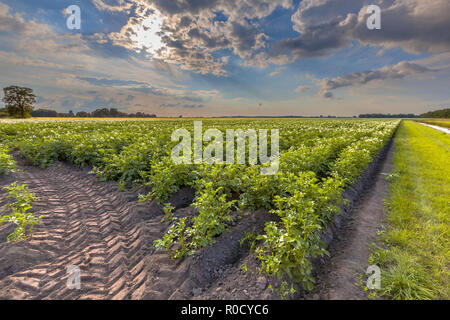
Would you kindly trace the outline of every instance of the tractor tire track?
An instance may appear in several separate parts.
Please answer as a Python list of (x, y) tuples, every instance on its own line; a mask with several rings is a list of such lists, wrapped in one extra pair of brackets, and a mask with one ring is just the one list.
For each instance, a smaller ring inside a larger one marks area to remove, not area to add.
[[(161, 222), (163, 212), (159, 206), (138, 204), (136, 195), (132, 192), (119, 193), (114, 183), (99, 183), (94, 176), (88, 175), (86, 170), (79, 170), (64, 163), (44, 170), (21, 165), (22, 172), (12, 174), (7, 180), (26, 184), (31, 192), (41, 199), (32, 205), (36, 215), (46, 215), (42, 223), (36, 226), (33, 241), (16, 243), (0, 242), (0, 299), (72, 300), (81, 299), (93, 300), (190, 299), (198, 297), (199, 291), (203, 292), (218, 278), (220, 270), (240, 259), (241, 252), (239, 241), (244, 231), (251, 231), (257, 224), (261, 228), (270, 216), (262, 211), (248, 217), (219, 237), (216, 243), (185, 259), (174, 260), (164, 251), (156, 251), (152, 243), (163, 236), (172, 222)], [(193, 194), (185, 190), (168, 201), (181, 207), (173, 213), (176, 217), (193, 216), (198, 213), (194, 207), (186, 207)], [(71, 266), (78, 266), (81, 272), (81, 286), (79, 290), (68, 288), (67, 283), (70, 275), (66, 270)]]
[[(24, 171), (13, 174), (13, 180), (27, 184), (30, 191), (41, 199), (33, 204), (34, 213), (46, 216), (40, 225), (35, 227), (33, 240), (29, 242), (13, 243), (0, 242), (0, 267), (6, 270), (0, 270), (0, 299), (120, 299), (143, 298), (138, 289), (147, 283), (146, 266), (147, 258), (153, 254), (152, 243), (164, 233), (168, 225), (160, 223), (161, 217), (154, 213), (148, 205), (137, 203), (137, 196), (131, 192), (119, 193), (113, 183), (99, 183), (85, 171), (78, 170), (64, 164), (43, 170), (32, 167), (20, 166)], [(81, 290), (67, 288), (67, 268), (74, 265), (81, 269)]]

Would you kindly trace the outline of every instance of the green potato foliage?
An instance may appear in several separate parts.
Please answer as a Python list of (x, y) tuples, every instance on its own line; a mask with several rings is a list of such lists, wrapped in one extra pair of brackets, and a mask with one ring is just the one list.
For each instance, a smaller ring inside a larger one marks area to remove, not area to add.
[[(255, 250), (261, 263), (260, 271), (270, 275), (289, 278), (310, 290), (313, 286), (311, 259), (326, 254), (323, 243), (319, 240), (321, 235), (337, 213), (343, 190), (356, 181), (394, 133), (399, 124), (400, 120), (313, 120), (299, 119), (243, 120), (202, 120), (203, 131), (214, 128), (221, 131), (243, 129), (279, 129), (279, 171), (273, 175), (261, 175), (262, 163), (250, 164), (246, 156), (246, 164), (175, 164), (170, 157), (172, 148), (179, 142), (170, 140), (175, 129), (184, 128), (193, 136), (194, 128), (192, 121), (103, 120), (1, 121), (0, 142), (11, 150), (17, 148), (33, 164), (43, 167), (51, 166), (54, 161), (67, 161), (81, 167), (92, 166), (99, 179), (118, 181), (122, 186), (126, 182), (134, 182), (150, 188), (150, 193), (140, 195), (140, 201), (155, 200), (162, 204), (183, 187), (195, 188), (196, 197), (192, 205), (198, 211), (194, 217), (179, 219), (171, 206), (165, 206), (165, 220), (172, 222), (166, 234), (154, 243), (158, 249), (167, 250), (172, 259), (185, 257), (215, 242), (217, 237), (228, 230), (234, 219), (240, 219), (258, 209), (264, 209), (273, 219), (265, 224), (265, 230), (256, 236)], [(203, 142), (204, 147), (209, 143)]]
[(14, 161), (9, 153), (9, 148), (5, 146), (1, 145), (0, 146), (0, 176), (15, 169), (16, 167), (15, 161)]
[(12, 223), (16, 225), (14, 232), (7, 236), (7, 242), (14, 242), (18, 241), (31, 240), (33, 236), (33, 227), (41, 222), (44, 216), (37, 217), (30, 211), (32, 207), (31, 205), (33, 201), (37, 200), (36, 196), (28, 191), (28, 187), (25, 185), (18, 185), (16, 181), (10, 185), (3, 188), (3, 189), (8, 191), (7, 199), (14, 199), (14, 202), (9, 203), (7, 206), (10, 212), (9, 215), (5, 215), (0, 218), (0, 225), (4, 223)]

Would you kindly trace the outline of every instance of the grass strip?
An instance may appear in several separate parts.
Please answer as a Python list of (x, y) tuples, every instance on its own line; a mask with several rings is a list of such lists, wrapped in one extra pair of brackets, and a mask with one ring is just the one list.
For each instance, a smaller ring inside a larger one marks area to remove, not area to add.
[(375, 263), (382, 268), (382, 287), (380, 293), (391, 298), (405, 300), (450, 299), (450, 187), (450, 135), (425, 127), (411, 121), (404, 121), (401, 125), (395, 141), (394, 166), (394, 179), (390, 187), (390, 194), (386, 202), (388, 212), (386, 229), (380, 233), (384, 248), (377, 248), (373, 253), (372, 257)]

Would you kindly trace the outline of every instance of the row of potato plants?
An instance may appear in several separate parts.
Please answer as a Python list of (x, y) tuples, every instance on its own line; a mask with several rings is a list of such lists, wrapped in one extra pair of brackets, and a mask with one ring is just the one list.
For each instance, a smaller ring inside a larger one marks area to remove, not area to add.
[(173, 218), (170, 204), (166, 204), (167, 216), (174, 222), (163, 238), (155, 242), (155, 246), (167, 249), (174, 258), (184, 257), (214, 242), (217, 236), (227, 230), (232, 217), (232, 212), (239, 211), (241, 217), (258, 209), (264, 209), (279, 217), (276, 221), (268, 222), (263, 233), (256, 236), (260, 243), (257, 252), (263, 272), (281, 277), (286, 274), (309, 290), (313, 285), (311, 258), (327, 253), (320, 240), (320, 235), (337, 212), (343, 190), (357, 179), (391, 136), (398, 125), (398, 121), (350, 120), (245, 120), (237, 121), (209, 120), (203, 122), (203, 129), (216, 128), (220, 130), (233, 129), (280, 129), (280, 171), (275, 175), (264, 176), (260, 174), (261, 165), (189, 165), (173, 163), (169, 155), (175, 142), (171, 141), (171, 134), (175, 128), (184, 127), (193, 133), (192, 121), (40, 121), (3, 123), (0, 132), (0, 142), (11, 148), (18, 148), (25, 157), (35, 165), (46, 167), (58, 160), (71, 162), (81, 167), (92, 166), (99, 179), (144, 184), (151, 188), (151, 192), (140, 197), (141, 201), (154, 200), (163, 203), (182, 187), (188, 186), (196, 189), (196, 197), (192, 205), (198, 209), (198, 214), (190, 220)]

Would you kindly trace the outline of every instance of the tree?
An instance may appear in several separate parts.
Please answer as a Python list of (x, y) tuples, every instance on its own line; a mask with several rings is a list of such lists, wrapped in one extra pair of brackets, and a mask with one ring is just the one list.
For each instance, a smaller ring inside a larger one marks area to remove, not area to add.
[(89, 117), (90, 115), (89, 113), (82, 111), (78, 112), (77, 111), (76, 117), (80, 117), (82, 118)]
[(92, 117), (96, 117), (100, 118), (104, 117), (108, 117), (110, 116), (110, 112), (109, 109), (105, 108), (101, 109), (98, 109), (94, 111), (91, 113)]
[(31, 112), (30, 113), (32, 117), (57, 117), (58, 115), (58, 113), (57, 112), (53, 110), (43, 109), (38, 109)]
[(450, 109), (441, 109), (443, 110), (438, 110), (425, 113), (420, 116), (422, 118), (441, 118), (446, 119), (450, 118)]
[(418, 116), (414, 114), (380, 114), (376, 113), (378, 114), (363, 114), (359, 115), (359, 118), (418, 118)]
[(109, 112), (111, 117), (119, 117), (120, 113), (119, 113), (118, 109), (114, 108), (110, 108), (110, 112)]
[(6, 108), (1, 108), (0, 111), (0, 118), (6, 118), (8, 115)]
[(30, 113), (33, 109), (33, 105), (36, 101), (36, 97), (33, 93), (33, 90), (29, 88), (16, 86), (10, 86), (3, 89), (4, 93), (4, 96), (2, 100), (5, 104), (7, 111), (10, 116), (25, 118), (30, 116)]

